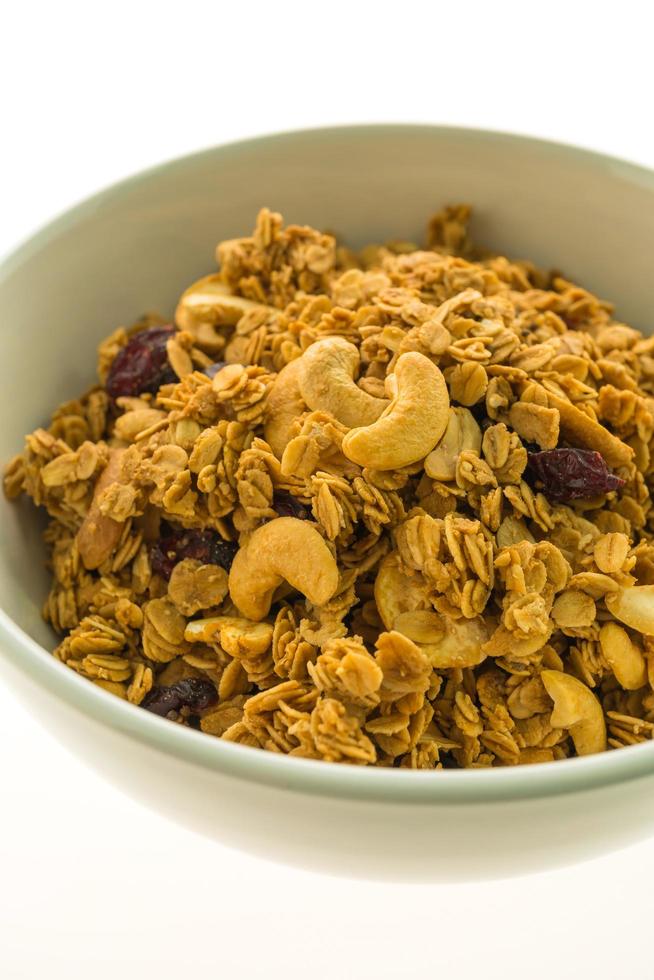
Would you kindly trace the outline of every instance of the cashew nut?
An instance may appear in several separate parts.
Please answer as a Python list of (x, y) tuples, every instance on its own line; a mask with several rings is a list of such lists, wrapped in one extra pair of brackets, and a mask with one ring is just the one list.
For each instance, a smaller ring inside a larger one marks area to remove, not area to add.
[(387, 630), (399, 632), (413, 641), (423, 652), (435, 669), (460, 668), (476, 666), (487, 657), (481, 646), (488, 640), (489, 628), (481, 617), (456, 620), (451, 617), (441, 616), (430, 606), (426, 590), (419, 585), (418, 580), (403, 570), (396, 553), (391, 553), (382, 561), (376, 578), (374, 591), (377, 608)]
[(200, 279), (185, 290), (178, 303), (174, 316), (175, 322), (180, 329), (188, 330), (207, 348), (212, 347), (219, 350), (224, 346), (224, 339), (216, 334), (215, 327), (236, 325), (245, 313), (255, 310), (267, 309), (263, 305), (231, 293), (219, 274), (211, 274)]
[(445, 431), (449, 418), (449, 397), (446, 383), (440, 370), (429, 358), (418, 352), (406, 352), (398, 358), (394, 375), (387, 377), (387, 387), (393, 394), (393, 399), (378, 420), (366, 427), (353, 428), (344, 438), (342, 449), (347, 458), (360, 465), (380, 470), (401, 468), (423, 459), (437, 444)]
[(285, 581), (294, 589), (302, 593), (312, 604), (321, 606), (330, 600), (338, 587), (339, 575), (336, 561), (315, 524), (292, 517), (280, 517), (254, 530), (247, 544), (240, 548), (232, 565), (229, 576), (229, 591), (232, 600), (243, 616), (254, 621), (262, 620), (269, 611), (275, 589)]
[(482, 436), (480, 428), (473, 415), (467, 408), (457, 407), (450, 407), (447, 426), (443, 435), (439, 442), (426, 458), (424, 465), (425, 471), (430, 478), (440, 481), (453, 481), (456, 473), (456, 464), (459, 454), (466, 450), (472, 451), (479, 455), (481, 450)]
[(622, 627), (615, 623), (608, 622), (600, 628), (599, 638), (603, 656), (613, 671), (621, 687), (626, 690), (636, 690), (644, 686), (647, 682), (647, 665), (642, 652), (637, 645), (633, 643), (628, 634)]
[(299, 382), (300, 364), (301, 358), (297, 358), (284, 366), (278, 374), (268, 393), (266, 407), (266, 419), (264, 427), (264, 436), (277, 458), (281, 460), (285, 448), (292, 437), (295, 420), (307, 409), (301, 393)]
[(302, 356), (299, 377), (300, 388), (303, 399), (313, 411), (327, 411), (348, 428), (372, 425), (389, 405), (388, 400), (375, 397), (360, 389), (353, 379), (359, 367), (359, 353), (356, 347), (340, 336), (324, 338), (311, 345)]
[(99, 501), (105, 489), (114, 483), (119, 482), (124, 448), (110, 448), (109, 459), (106, 466), (100, 475), (95, 485), (93, 497), (89, 510), (77, 533), (76, 540), (78, 550), (84, 567), (89, 570), (97, 569), (113, 552), (117, 546), (125, 524), (101, 513), (99, 505)]
[(605, 721), (601, 704), (588, 687), (576, 678), (560, 671), (547, 669), (541, 672), (540, 677), (550, 698), (555, 702), (550, 721), (553, 728), (568, 729), (573, 740), (577, 754), (581, 756), (605, 751), (607, 746)]
[(621, 622), (642, 634), (654, 635), (654, 585), (644, 585), (620, 588), (616, 591), (605, 596), (605, 603), (612, 615)]

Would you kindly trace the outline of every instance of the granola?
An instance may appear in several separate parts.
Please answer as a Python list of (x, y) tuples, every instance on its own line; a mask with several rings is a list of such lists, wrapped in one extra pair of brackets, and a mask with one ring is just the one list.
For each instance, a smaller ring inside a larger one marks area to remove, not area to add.
[(43, 614), (61, 639), (53, 654), (61, 663), (128, 702), (214, 737), (300, 757), (364, 765), (433, 769), (536, 763), (631, 745), (654, 735), (654, 520), (649, 489), (654, 483), (654, 340), (614, 319), (612, 306), (558, 275), (474, 249), (468, 230), (470, 208), (457, 204), (431, 218), (425, 247), (403, 241), (352, 252), (321, 231), (282, 223), (282, 216), (262, 209), (252, 236), (218, 244), (219, 271), (192, 284), (181, 296), (172, 325), (150, 314), (99, 345), (98, 386), (57, 408), (48, 427), (36, 430), (6, 469), (4, 487), (10, 498), (25, 493), (50, 516), (45, 538), (53, 580)]

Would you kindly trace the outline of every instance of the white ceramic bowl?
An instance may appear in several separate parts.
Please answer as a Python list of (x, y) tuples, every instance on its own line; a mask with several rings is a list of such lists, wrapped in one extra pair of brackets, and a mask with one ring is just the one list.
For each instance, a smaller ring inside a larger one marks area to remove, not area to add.
[[(401, 237), (419, 240), (429, 213), (445, 202), (470, 201), (475, 207), (475, 238), (498, 250), (557, 267), (615, 302), (623, 319), (647, 331), (654, 306), (654, 174), (627, 163), (561, 145), (487, 132), (423, 126), (362, 126), (290, 133), (219, 147), (167, 164), (112, 187), (52, 222), (0, 266), (1, 356), (0, 459), (5, 460), (21, 448), (24, 434), (45, 421), (55, 404), (74, 396), (93, 380), (96, 343), (114, 327), (151, 308), (170, 313), (177, 296), (189, 282), (212, 269), (215, 242), (249, 232), (261, 204), (281, 210), (288, 220), (334, 229), (350, 245)], [(579, 860), (649, 835), (654, 827), (654, 743), (564, 762), (489, 771), (419, 772), (339, 766), (284, 757), (224, 742), (175, 725), (113, 697), (56, 662), (49, 653), (54, 639), (39, 613), (47, 588), (39, 526), (31, 505), (2, 503), (0, 522), (0, 670), (50, 732), (118, 786), (191, 828), (256, 854), (334, 873), (409, 880), (447, 880), (503, 876)]]

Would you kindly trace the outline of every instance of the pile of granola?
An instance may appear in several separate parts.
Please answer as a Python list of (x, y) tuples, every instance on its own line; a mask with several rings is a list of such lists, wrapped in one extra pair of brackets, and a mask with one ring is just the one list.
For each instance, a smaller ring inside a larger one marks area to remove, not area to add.
[(4, 474), (7, 495), (27, 494), (46, 511), (52, 585), (43, 614), (61, 638), (54, 657), (102, 688), (160, 715), (234, 742), (316, 760), (414, 768), (480, 767), (548, 761), (641, 742), (654, 733), (654, 521), (649, 490), (654, 476), (654, 341), (613, 318), (611, 306), (557, 275), (473, 249), (468, 236), (469, 208), (456, 205), (432, 218), (425, 247), (402, 241), (352, 252), (311, 227), (283, 226), (281, 216), (262, 209), (252, 237), (222, 242), (216, 250), (220, 271), (191, 285), (179, 301), (173, 326), (152, 315), (114, 333), (99, 346), (98, 386), (56, 409), (48, 428), (34, 431)]

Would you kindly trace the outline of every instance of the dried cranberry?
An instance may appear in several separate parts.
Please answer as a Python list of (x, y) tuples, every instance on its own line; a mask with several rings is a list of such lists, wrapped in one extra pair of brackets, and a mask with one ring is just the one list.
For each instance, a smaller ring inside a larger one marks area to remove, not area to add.
[(178, 380), (168, 360), (166, 344), (175, 331), (172, 326), (153, 328), (141, 331), (134, 335), (115, 357), (110, 368), (106, 384), (107, 393), (113, 398), (124, 396), (137, 396), (145, 392), (156, 393), (160, 386)]
[(168, 580), (176, 564), (184, 559), (194, 559), (206, 564), (216, 564), (229, 571), (238, 547), (236, 543), (224, 541), (214, 530), (198, 530), (177, 528), (163, 524), (160, 539), (151, 547), (150, 556), (153, 571)]
[(278, 516), (294, 517), (303, 520), (310, 520), (312, 516), (308, 508), (304, 505), (295, 497), (287, 491), (278, 491), (274, 494), (272, 506)]
[(178, 711), (181, 706), (181, 700), (173, 686), (168, 687), (164, 686), (153, 688), (145, 697), (141, 703), (141, 707), (154, 713), (164, 717), (172, 711)]
[(179, 681), (173, 685), (181, 699), (183, 707), (187, 707), (194, 711), (206, 709), (216, 703), (217, 699), (217, 694), (216, 689), (212, 683), (204, 679), (191, 677)]
[(206, 680), (199, 678), (185, 678), (169, 686), (154, 687), (146, 696), (141, 703), (141, 707), (161, 716), (166, 716), (172, 711), (178, 711), (185, 707), (193, 711), (202, 710), (216, 703), (217, 699), (217, 693), (213, 684)]
[(361, 600), (357, 599), (354, 605), (349, 610), (343, 619), (343, 625), (347, 627), (348, 632), (352, 632), (355, 620), (361, 610), (360, 608)]
[(203, 373), (209, 377), (209, 378), (213, 378), (225, 365), (225, 361), (217, 361), (210, 365), (205, 368)]
[(601, 454), (590, 450), (561, 448), (532, 453), (528, 457), (528, 473), (542, 485), (542, 490), (550, 501), (560, 503), (575, 499), (589, 498), (618, 489), (626, 482), (611, 472)]
[(218, 565), (227, 571), (229, 571), (240, 546), (235, 542), (230, 542), (223, 539), (218, 535), (215, 535), (211, 546), (209, 562)]

